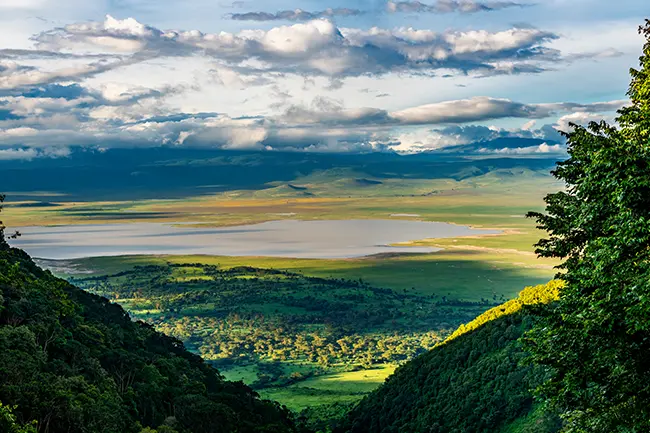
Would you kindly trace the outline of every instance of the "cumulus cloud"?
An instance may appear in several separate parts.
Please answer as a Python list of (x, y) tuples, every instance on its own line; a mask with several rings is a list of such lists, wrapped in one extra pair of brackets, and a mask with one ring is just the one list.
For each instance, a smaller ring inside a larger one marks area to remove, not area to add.
[(516, 147), (492, 149), (484, 148), (479, 148), (479, 153), (487, 154), (508, 155), (520, 155), (543, 154), (552, 154), (562, 153), (566, 151), (565, 147), (559, 144), (550, 145), (547, 143), (543, 143), (537, 146)]
[(70, 149), (65, 147), (56, 147), (41, 150), (33, 148), (18, 148), (0, 149), (0, 161), (15, 160), (31, 160), (37, 158), (53, 158), (66, 157), (70, 155)]
[(144, 60), (143, 56), (135, 55), (130, 57), (110, 60), (106, 59), (89, 63), (79, 64), (74, 64), (66, 67), (53, 69), (40, 69), (33, 66), (22, 65), (13, 61), (4, 61), (0, 60), (0, 91), (14, 89), (24, 87), (62, 82), (77, 81), (103, 73), (108, 71), (140, 62)]
[(480, 12), (492, 11), (514, 7), (524, 7), (525, 5), (520, 3), (508, 1), (494, 1), (480, 2), (472, 0), (439, 0), (431, 4), (426, 4), (416, 0), (414, 1), (399, 1), (397, 2), (389, 1), (386, 6), (387, 11), (393, 13), (397, 12), (410, 13), (436, 13), (440, 14), (449, 13), (461, 13), (468, 14)]
[[(507, 131), (468, 124), (510, 118), (525, 119), (528, 124), (517, 136), (553, 139), (552, 134), (557, 134), (556, 128), (546, 125), (538, 130), (529, 120), (556, 117), (559, 123), (575, 120), (584, 113), (597, 116), (602, 112), (612, 111), (622, 105), (622, 101), (587, 104), (565, 103), (527, 104), (506, 99), (483, 97), (439, 102), (392, 111), (374, 107), (346, 107), (343, 101), (322, 96), (314, 98), (309, 105), (288, 104), (289, 93), (279, 86), (272, 88), (284, 105), (285, 111), (276, 116), (235, 117), (222, 113), (186, 113), (173, 111), (160, 102), (167, 96), (183, 90), (172, 87), (156, 89), (126, 86), (116, 83), (103, 83), (90, 88), (77, 83), (67, 84), (48, 84), (18, 89), (0, 94), (0, 148), (16, 149), (25, 146), (40, 149), (37, 156), (46, 156), (45, 148), (66, 148), (73, 145), (130, 146), (180, 145), (194, 147), (204, 146), (237, 149), (269, 149), (325, 151), (365, 151), (392, 148), (397, 150), (426, 149), (510, 136)], [(441, 127), (418, 137), (406, 135), (400, 130), (418, 127)]]
[(526, 127), (509, 129), (477, 125), (455, 125), (442, 128), (430, 129), (420, 129), (399, 134), (395, 136), (399, 144), (394, 149), (398, 151), (410, 153), (414, 152), (439, 150), (444, 152), (481, 155), (488, 154), (500, 154), (561, 153), (565, 151), (561, 135), (550, 125), (544, 125), (541, 129), (524, 128)]
[(570, 124), (575, 124), (585, 126), (592, 121), (597, 122), (603, 120), (610, 121), (612, 120), (611, 116), (604, 116), (603, 114), (586, 111), (575, 111), (571, 113), (563, 116), (559, 118), (555, 125), (552, 126), (557, 130), (564, 132), (569, 132), (573, 129)]
[(526, 104), (506, 99), (482, 97), (433, 103), (391, 112), (376, 108), (362, 108), (346, 109), (340, 103), (320, 97), (315, 99), (310, 107), (293, 105), (278, 119), (284, 123), (335, 125), (368, 125), (401, 126), (457, 124), (470, 123), (509, 118), (540, 119), (563, 113), (598, 113), (617, 110), (625, 101), (614, 101), (588, 104), (568, 103), (542, 104)]
[(523, 104), (504, 99), (499, 99), (483, 97), (476, 97), (471, 99), (436, 103), (415, 107), (391, 113), (391, 117), (402, 124), (417, 125), (451, 123), (464, 123), (501, 118), (529, 118), (541, 116), (537, 106)]
[(320, 11), (311, 12), (300, 9), (279, 11), (274, 13), (264, 12), (233, 13), (228, 15), (230, 19), (242, 21), (306, 21), (323, 18), (347, 17), (364, 15), (366, 12), (358, 9), (344, 8), (330, 8)]
[(0, 149), (0, 160), (30, 160), (35, 158), (39, 153), (34, 149), (29, 148), (27, 149)]
[(557, 37), (554, 33), (537, 29), (517, 27), (498, 32), (478, 31), (455, 31), (437, 32), (407, 28), (388, 29), (374, 28), (368, 29), (340, 28), (327, 19), (318, 19), (286, 26), (279, 26), (266, 30), (248, 30), (237, 33), (205, 33), (195, 30), (162, 30), (141, 23), (131, 18), (120, 20), (107, 15), (106, 20), (72, 24), (36, 35), (34, 39), (38, 52), (94, 56), (102, 59), (64, 70), (45, 72), (36, 69), (28, 74), (12, 74), (10, 78), (0, 82), (5, 87), (47, 83), (65, 79), (72, 80), (155, 58), (200, 55), (212, 58), (225, 68), (235, 71), (240, 75), (291, 74), (328, 77), (334, 80), (347, 77), (378, 76), (392, 72), (416, 74), (433, 74), (437, 71), (469, 73), (480, 75), (541, 72), (547, 68), (547, 64), (563, 60), (559, 52), (546, 46)]

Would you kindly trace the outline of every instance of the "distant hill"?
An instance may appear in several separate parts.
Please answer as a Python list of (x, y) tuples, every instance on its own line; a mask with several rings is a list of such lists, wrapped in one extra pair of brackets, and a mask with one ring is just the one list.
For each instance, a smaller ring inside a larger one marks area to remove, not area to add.
[(363, 178), (359, 178), (361, 179), (355, 179), (355, 183), (358, 185), (362, 186), (366, 186), (381, 185), (383, 182), (375, 180)]
[(462, 326), (444, 343), (401, 367), (378, 389), (362, 400), (335, 429), (335, 433), (405, 433), (410, 432), (453, 433), (552, 433), (560, 429), (559, 419), (535, 406), (531, 391), (543, 381), (544, 371), (538, 367), (522, 364), (525, 355), (518, 340), (533, 324), (534, 318), (523, 306), (531, 304), (545, 304), (557, 298), (560, 282), (552, 282), (546, 285), (527, 288), (521, 292), (520, 297), (488, 311), (466, 325)]
[(243, 384), (225, 381), (217, 370), (205, 364), (201, 358), (188, 352), (180, 341), (160, 334), (142, 322), (133, 322), (122, 308), (103, 298), (85, 292), (41, 269), (22, 251), (9, 248), (0, 240), (0, 430), (11, 406), (19, 424), (37, 421), (39, 432), (145, 433), (297, 432), (291, 414), (276, 403), (261, 400), (254, 391)]
[[(21, 161), (0, 161), (0, 182), (14, 201), (33, 200), (37, 192), (38, 200), (55, 202), (64, 196), (66, 201), (125, 200), (155, 198), (174, 198), (237, 190), (263, 190), (281, 184), (288, 185), (289, 191), (304, 186), (294, 181), (316, 173), (355, 173), (353, 187), (377, 185), (387, 179), (463, 179), (486, 174), (494, 170), (521, 168), (548, 172), (558, 158), (554, 154), (530, 155), (509, 155), (475, 158), (459, 148), (454, 152), (435, 152), (413, 155), (401, 155), (394, 153), (345, 154), (292, 152), (288, 153), (158, 147), (154, 148), (112, 149), (101, 151), (74, 148), (69, 157), (55, 159), (45, 158)], [(520, 138), (517, 145), (538, 145), (536, 140), (522, 142)]]

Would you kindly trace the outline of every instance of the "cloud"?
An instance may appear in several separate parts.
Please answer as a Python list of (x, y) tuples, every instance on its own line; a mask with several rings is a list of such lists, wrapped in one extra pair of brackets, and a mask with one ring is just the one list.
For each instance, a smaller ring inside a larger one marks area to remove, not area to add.
[[(446, 152), (474, 154), (510, 154), (515, 155), (553, 153), (566, 153), (566, 138), (558, 131), (567, 131), (571, 130), (569, 123), (585, 125), (591, 121), (605, 120), (611, 122), (615, 116), (604, 114), (621, 105), (619, 100), (606, 103), (598, 103), (585, 105), (568, 103), (548, 104), (538, 104), (530, 107), (544, 107), (542, 113), (561, 117), (553, 124), (545, 124), (537, 129), (535, 120), (526, 121), (522, 126), (509, 129), (490, 126), (472, 124), (466, 125), (459, 124), (433, 129), (419, 129), (415, 131), (402, 132), (395, 135), (395, 141), (399, 143), (393, 149), (404, 152), (428, 151), (444, 149)], [(555, 111), (551, 112), (546, 111), (551, 104)], [(537, 140), (539, 143), (530, 146), (531, 140)], [(573, 111), (579, 105), (584, 111)], [(597, 112), (605, 107), (604, 113)], [(572, 113), (561, 115), (566, 112)]]
[(324, 18), (347, 17), (365, 15), (367, 12), (358, 9), (342, 8), (329, 8), (321, 11), (311, 12), (300, 9), (290, 10), (285, 10), (274, 13), (262, 12), (235, 13), (227, 15), (231, 20), (247, 21), (307, 21)]
[(386, 10), (391, 13), (401, 12), (406, 13), (436, 13), (440, 14), (449, 13), (459, 13), (468, 14), (480, 12), (493, 11), (515, 7), (524, 7), (524, 4), (508, 1), (496, 1), (480, 2), (472, 0), (439, 0), (431, 4), (427, 4), (417, 1), (401, 1), (397, 2), (389, 1), (386, 6)]
[(391, 113), (391, 118), (396, 119), (400, 124), (413, 125), (419, 125), (451, 123), (464, 123), (505, 118), (532, 118), (543, 116), (538, 110), (538, 106), (522, 104), (505, 99), (499, 99), (483, 97), (476, 97), (471, 99), (443, 102), (415, 107)]
[(384, 29), (374, 27), (369, 29), (339, 28), (330, 20), (320, 19), (263, 30), (248, 30), (237, 33), (208, 34), (198, 31), (162, 30), (141, 23), (131, 18), (119, 20), (108, 15), (103, 22), (94, 21), (72, 24), (41, 33), (33, 38), (38, 52), (66, 56), (73, 52), (79, 55), (106, 57), (68, 70), (44, 72), (36, 70), (28, 74), (13, 74), (12, 79), (0, 84), (4, 87), (47, 83), (64, 80), (74, 80), (124, 66), (157, 58), (201, 55), (215, 60), (222, 67), (233, 71), (240, 75), (288, 74), (304, 76), (324, 76), (334, 80), (347, 77), (380, 76), (388, 73), (433, 74), (438, 71), (468, 73), (480, 75), (531, 73), (543, 72), (547, 64), (562, 61), (560, 53), (546, 45), (558, 37), (553, 33), (531, 28), (513, 28), (499, 32), (477, 31), (447, 31), (441, 33), (410, 28)]
[(558, 131), (569, 132), (572, 130), (571, 124), (575, 124), (585, 126), (592, 121), (597, 122), (604, 120), (611, 122), (613, 120), (611, 116), (605, 116), (599, 113), (583, 111), (575, 111), (570, 114), (565, 115), (559, 118), (555, 125), (552, 126)]
[(509, 118), (540, 119), (569, 112), (584, 113), (596, 113), (613, 111), (623, 106), (624, 101), (614, 101), (588, 104), (568, 103), (542, 104), (526, 104), (510, 100), (486, 97), (475, 97), (467, 99), (438, 102), (391, 112), (376, 108), (364, 108), (346, 109), (341, 104), (320, 96), (313, 101), (311, 107), (293, 105), (277, 120), (287, 124), (314, 124), (347, 126), (352, 125), (365, 126), (369, 125), (396, 126), (463, 124)]
[(68, 148), (57, 147), (43, 150), (32, 148), (20, 148), (0, 149), (0, 161), (15, 160), (31, 160), (37, 158), (53, 158), (66, 157), (70, 155), (70, 149)]
[(91, 77), (108, 71), (140, 62), (144, 60), (143, 56), (133, 55), (135, 56), (111, 60), (105, 59), (84, 64), (74, 64), (66, 67), (49, 70), (39, 69), (35, 67), (24, 65), (11, 61), (4, 61), (0, 60), (0, 91), (39, 85), (43, 85), (62, 82), (79, 81), (85, 78)]
[(558, 103), (536, 104), (540, 109), (551, 113), (559, 111), (573, 112), (576, 113), (581, 112), (594, 113), (615, 111), (618, 110), (630, 102), (626, 100), (615, 100), (613, 101), (590, 103), (574, 103), (568, 102)]
[(35, 158), (38, 154), (37, 150), (33, 149), (0, 149), (0, 160), (30, 160)]
[(480, 148), (478, 153), (504, 155), (521, 155), (544, 154), (551, 154), (566, 153), (566, 147), (559, 144), (550, 145), (546, 143), (543, 143), (537, 146), (533, 146), (509, 148), (502, 148), (496, 149)]
[[(290, 95), (285, 88), (277, 86), (271, 88), (285, 112), (274, 116), (234, 117), (224, 113), (186, 113), (173, 110), (161, 102), (168, 96), (180, 92), (182, 88), (169, 87), (154, 89), (106, 83), (91, 88), (74, 83), (69, 85), (50, 84), (26, 88), (0, 96), (0, 148), (15, 148), (23, 146), (40, 149), (39, 156), (45, 156), (44, 149), (83, 145), (128, 147), (137, 146), (178, 145), (193, 147), (205, 146), (234, 149), (299, 150), (324, 151), (363, 151), (392, 148), (399, 150), (425, 149), (512, 136), (543, 138), (553, 141), (558, 132), (550, 124), (537, 131), (529, 120), (550, 118), (575, 119), (585, 113), (595, 116), (620, 107), (623, 101), (600, 102), (591, 104), (563, 103), (528, 104), (506, 99), (482, 97), (439, 102), (392, 111), (374, 107), (346, 107), (342, 100), (319, 96), (307, 104), (288, 104)], [(473, 123), (512, 118), (526, 119), (528, 125), (516, 134), (483, 126), (469, 125)], [(439, 127), (419, 137), (411, 136), (401, 130), (415, 127)]]
[[(509, 1), (497, 1), (479, 2), (472, 0), (440, 0), (432, 4), (427, 4), (417, 1), (406, 1), (394, 2), (389, 0), (386, 4), (385, 11), (391, 13), (401, 12), (410, 13), (459, 13), (468, 14), (480, 12), (493, 11), (507, 8), (527, 6), (520, 3)], [(361, 16), (369, 13), (368, 11), (350, 8), (329, 8), (324, 10), (312, 12), (300, 9), (290, 10), (284, 10), (276, 12), (252, 12), (227, 14), (227, 18), (234, 20), (266, 22), (271, 21), (307, 21), (324, 18), (348, 17)]]
[[(393, 148), (398, 151), (410, 153), (414, 152), (439, 150), (449, 153), (476, 154), (501, 153), (552, 153), (563, 152), (565, 148), (563, 139), (551, 125), (545, 125), (549, 128), (532, 129), (518, 128), (508, 129), (478, 125), (455, 125), (442, 128), (432, 129), (419, 129), (415, 131), (404, 132), (395, 136), (399, 144)], [(552, 144), (545, 143), (547, 141)]]

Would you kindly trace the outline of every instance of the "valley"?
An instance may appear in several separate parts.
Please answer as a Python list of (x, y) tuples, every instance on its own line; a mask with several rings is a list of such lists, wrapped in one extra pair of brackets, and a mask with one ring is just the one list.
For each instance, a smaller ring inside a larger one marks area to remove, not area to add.
[[(77, 192), (9, 200), (6, 209), (7, 222), (25, 233), (12, 243), (39, 258), (38, 263), (83, 289), (122, 305), (134, 320), (141, 320), (178, 339), (213, 365), (229, 380), (243, 381), (261, 394), (310, 419), (338, 416), (385, 381), (397, 367), (432, 349), (463, 323), (467, 323), (486, 310), (517, 296), (523, 287), (545, 283), (554, 277), (556, 261), (536, 258), (532, 245), (543, 235), (524, 214), (542, 208), (544, 194), (560, 187), (547, 172), (552, 160), (475, 160), (471, 169), (465, 159), (438, 161), (387, 156), (378, 162), (369, 156), (366, 167), (319, 168), (281, 181), (269, 181), (261, 186), (173, 198), (145, 197), (114, 201), (70, 200)], [(227, 164), (258, 164), (259, 153), (229, 159)], [(178, 168), (177, 162), (166, 161), (155, 170)], [(394, 159), (396, 173), (388, 172), (385, 159)], [(222, 164), (220, 159), (199, 161), (201, 166)], [(305, 160), (296, 161), (296, 172), (306, 169)]]

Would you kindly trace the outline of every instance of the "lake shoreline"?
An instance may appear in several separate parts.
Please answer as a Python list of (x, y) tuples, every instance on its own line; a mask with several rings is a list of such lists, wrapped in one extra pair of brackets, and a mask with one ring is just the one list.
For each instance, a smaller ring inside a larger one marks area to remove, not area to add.
[(433, 253), (441, 250), (434, 246), (416, 246), (396, 245), (423, 239), (491, 235), (500, 234), (499, 230), (477, 229), (452, 223), (388, 219), (336, 220), (295, 220), (291, 219), (226, 227), (198, 227), (193, 222), (87, 224), (60, 226), (35, 226), (18, 228), (24, 236), (11, 243), (38, 258), (60, 260), (94, 257), (142, 255), (203, 255), (244, 257), (248, 256), (329, 259), (360, 258), (375, 255), (403, 253)]

